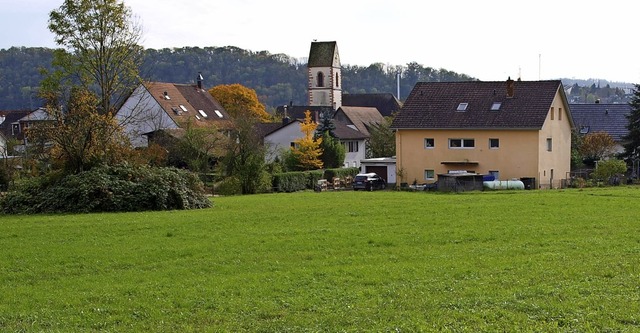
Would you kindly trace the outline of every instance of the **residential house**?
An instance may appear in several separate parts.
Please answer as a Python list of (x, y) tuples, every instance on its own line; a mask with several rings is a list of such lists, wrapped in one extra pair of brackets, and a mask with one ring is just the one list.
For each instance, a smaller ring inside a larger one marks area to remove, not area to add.
[[(305, 136), (302, 132), (300, 126), (302, 119), (295, 119), (290, 121), (283, 121), (283, 123), (269, 124), (259, 124), (257, 131), (262, 131), (263, 142), (267, 148), (267, 152), (265, 158), (267, 162), (271, 162), (282, 155), (287, 150), (295, 146), (295, 141)], [(335, 123), (336, 127), (334, 133), (345, 146), (345, 156), (344, 167), (360, 167), (360, 160), (364, 158), (365, 150), (365, 141), (368, 136), (355, 129), (348, 126), (342, 123)]]
[(0, 113), (0, 131), (4, 134), (6, 138), (13, 138), (22, 141), (25, 139), (25, 135), (29, 127), (31, 127), (40, 122), (44, 121), (48, 121), (52, 120), (45, 108), (39, 108), (32, 111), (7, 111)]
[(144, 147), (148, 145), (148, 139), (147, 134), (159, 130), (185, 128), (190, 126), (199, 127), (215, 126), (220, 129), (228, 128), (231, 119), (221, 104), (202, 87), (202, 76), (198, 75), (197, 85), (156, 82), (149, 82), (139, 85), (124, 103), (115, 116), (125, 129), (134, 147)]
[(624, 152), (624, 142), (623, 138), (628, 134), (628, 127), (629, 121), (626, 117), (631, 114), (632, 108), (630, 104), (606, 104), (594, 103), (592, 104), (570, 104), (570, 108), (577, 132), (581, 135), (586, 135), (590, 133), (604, 132), (610, 135), (616, 143), (616, 153), (620, 153)]
[(24, 133), (20, 132), (20, 127), (19, 120), (25, 118), (29, 114), (33, 112), (33, 110), (13, 110), (11, 111), (0, 111), (0, 131), (7, 139), (11, 138), (18, 139), (22, 139)]
[(514, 81), (510, 79), (502, 82), (418, 82), (405, 102), (401, 112), (396, 116), (392, 126), (396, 131), (397, 171), (401, 182), (433, 183), (438, 180), (438, 175), (463, 172), (490, 175), (499, 180), (526, 179), (541, 188), (559, 188), (570, 171), (571, 143), (571, 134), (574, 124), (561, 81)]
[(384, 122), (384, 118), (375, 107), (356, 107), (342, 106), (334, 113), (333, 119), (337, 122), (339, 122), (359, 131), (368, 137), (370, 136), (369, 127), (374, 124), (379, 124)]

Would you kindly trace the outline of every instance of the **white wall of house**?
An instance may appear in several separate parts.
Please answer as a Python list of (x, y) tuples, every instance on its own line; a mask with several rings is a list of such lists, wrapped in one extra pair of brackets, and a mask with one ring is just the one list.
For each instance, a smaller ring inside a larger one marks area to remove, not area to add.
[(365, 159), (365, 150), (366, 152), (365, 140), (362, 139), (358, 140), (341, 140), (341, 141), (345, 147), (345, 154), (344, 167), (360, 167), (361, 160)]
[(287, 151), (295, 140), (303, 137), (304, 135), (300, 128), (300, 123), (297, 121), (292, 121), (291, 123), (265, 136), (264, 141), (267, 150), (265, 157), (266, 162), (272, 162), (277, 157), (282, 156), (283, 152)]
[(1, 132), (0, 135), (0, 158), (8, 155), (7, 150), (7, 140), (3, 134)]
[(160, 129), (173, 129), (179, 127), (163, 109), (151, 95), (145, 87), (141, 85), (137, 88), (120, 109), (116, 115), (116, 118), (124, 129), (131, 142), (134, 147), (146, 147), (148, 144), (148, 140), (144, 133), (148, 133)]

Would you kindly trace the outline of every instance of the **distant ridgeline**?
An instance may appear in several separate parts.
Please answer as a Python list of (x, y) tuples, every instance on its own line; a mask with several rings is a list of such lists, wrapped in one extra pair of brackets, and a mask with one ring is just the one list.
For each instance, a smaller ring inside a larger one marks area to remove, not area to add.
[[(292, 103), (296, 105), (305, 105), (307, 100), (307, 76), (306, 59), (298, 59), (282, 54), (271, 54), (266, 51), (255, 52), (229, 46), (227, 47), (195, 47), (155, 49), (147, 49), (141, 71), (142, 77), (154, 81), (177, 83), (193, 83), (198, 72), (202, 73), (207, 88), (222, 84), (239, 83), (257, 91), (260, 100), (271, 111), (277, 106)], [(40, 72), (40, 68), (51, 69), (52, 49), (35, 47), (13, 47), (0, 50), (0, 110), (32, 110), (43, 105), (37, 93), (42, 78)], [(356, 65), (342, 65), (342, 85), (345, 93), (397, 93), (397, 73), (402, 71), (400, 83), (400, 99), (404, 100), (417, 81), (467, 81), (475, 78), (443, 69), (436, 69), (413, 62), (405, 65), (387, 65), (376, 63), (365, 67)], [(628, 83), (614, 83), (603, 80), (577, 81), (573, 80), (563, 80), (569, 100), (573, 103), (588, 103), (600, 99), (602, 103), (626, 103), (633, 85)]]

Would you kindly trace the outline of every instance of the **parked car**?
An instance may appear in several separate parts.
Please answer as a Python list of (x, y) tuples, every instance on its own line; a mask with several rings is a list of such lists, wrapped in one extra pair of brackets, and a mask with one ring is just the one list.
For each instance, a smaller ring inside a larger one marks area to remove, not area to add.
[(386, 185), (386, 181), (375, 173), (363, 173), (356, 175), (353, 181), (353, 190), (359, 190), (361, 189), (371, 191), (377, 189), (385, 189)]

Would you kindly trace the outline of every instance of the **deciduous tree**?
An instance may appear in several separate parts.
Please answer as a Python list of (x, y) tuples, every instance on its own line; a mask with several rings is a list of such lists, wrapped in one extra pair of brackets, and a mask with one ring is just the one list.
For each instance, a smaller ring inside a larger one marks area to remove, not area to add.
[(54, 167), (58, 166), (69, 173), (77, 173), (88, 170), (97, 165), (104, 164), (117, 164), (131, 156), (132, 152), (129, 148), (128, 142), (119, 125), (114, 118), (107, 114), (100, 114), (95, 111), (97, 97), (92, 93), (77, 87), (72, 90), (68, 106), (64, 108), (58, 108), (51, 106), (47, 109), (50, 119), (39, 122), (27, 131), (27, 137), (34, 152), (40, 152), (36, 155), (42, 160), (51, 162)]
[(314, 138), (314, 134), (317, 124), (312, 120), (311, 113), (308, 109), (305, 113), (304, 121), (299, 125), (304, 137), (294, 140), (295, 145), (292, 152), (298, 163), (299, 168), (303, 170), (308, 170), (319, 169), (323, 167), (323, 163), (320, 157), (322, 153), (320, 146), (322, 142), (322, 137)]
[(219, 85), (210, 89), (209, 92), (215, 99), (221, 103), (224, 108), (233, 118), (248, 117), (256, 119), (265, 122), (271, 120), (271, 116), (266, 112), (265, 107), (258, 99), (256, 91), (239, 84), (231, 84), (229, 85)]
[(61, 48), (54, 53), (54, 72), (48, 74), (43, 85), (45, 93), (54, 94), (62, 92), (65, 84), (79, 84), (86, 90), (95, 93), (98, 98), (97, 111), (102, 114), (115, 114), (115, 109), (140, 82), (139, 71), (143, 50), (139, 43), (141, 36), (141, 27), (133, 21), (131, 11), (121, 0), (64, 0), (62, 6), (50, 12), (49, 29), (55, 36), (55, 41)]
[(610, 157), (614, 155), (615, 151), (616, 144), (613, 138), (608, 133), (604, 132), (596, 132), (587, 134), (583, 138), (580, 147), (580, 152), (583, 156), (584, 159), (601, 160)]

